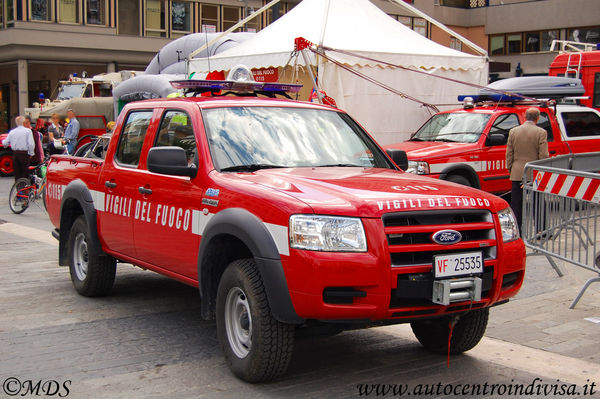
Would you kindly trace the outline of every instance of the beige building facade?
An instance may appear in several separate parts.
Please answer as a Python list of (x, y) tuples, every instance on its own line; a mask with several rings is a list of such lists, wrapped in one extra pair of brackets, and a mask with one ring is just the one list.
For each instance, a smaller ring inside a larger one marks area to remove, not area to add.
[[(245, 16), (266, 4), (266, 0), (0, 0), (0, 133), (8, 129), (14, 117), (38, 99), (40, 93), (50, 98), (59, 81), (74, 73), (81, 74), (84, 70), (89, 75), (126, 69), (143, 70), (159, 49), (172, 40), (189, 33), (225, 31)], [(493, 78), (513, 76), (517, 74), (545, 74), (555, 54), (549, 51), (549, 43), (554, 39), (600, 42), (600, 8), (597, 0), (404, 0), (489, 52), (492, 63), (490, 71)], [(418, 33), (443, 45), (470, 53), (475, 52), (463, 44), (458, 38), (388, 0), (370, 0), (391, 16)], [(267, 26), (274, 19), (292, 9), (301, 0), (283, 0), (277, 6), (247, 24), (242, 30), (255, 32)]]
[[(436, 20), (441, 22), (488, 51), (490, 59), (490, 74), (492, 79), (503, 78), (519, 75), (542, 75), (548, 73), (548, 67), (558, 52), (549, 51), (553, 40), (564, 40), (595, 44), (600, 43), (600, 1), (596, 0), (414, 0), (413, 5)], [(453, 37), (430, 24), (428, 34), (431, 39), (441, 44), (467, 52), (473, 51)]]

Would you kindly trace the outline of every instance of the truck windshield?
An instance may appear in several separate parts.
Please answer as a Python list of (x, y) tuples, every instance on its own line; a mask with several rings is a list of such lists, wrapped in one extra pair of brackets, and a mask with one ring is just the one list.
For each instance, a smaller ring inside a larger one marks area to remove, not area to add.
[(59, 90), (57, 98), (60, 100), (66, 100), (68, 99), (82, 97), (86, 84), (84, 83), (71, 83), (67, 84), (62, 84)]
[(472, 113), (464, 113), (444, 113), (435, 115), (428, 121), (412, 136), (411, 141), (438, 141), (451, 142), (472, 143), (478, 140), (491, 116), (490, 114)]
[(274, 107), (228, 107), (203, 110), (203, 117), (212, 156), (216, 168), (222, 171), (250, 171), (267, 168), (308, 167), (325, 167), (330, 166), (380, 168), (395, 168), (390, 161), (359, 126), (346, 114), (328, 110)]

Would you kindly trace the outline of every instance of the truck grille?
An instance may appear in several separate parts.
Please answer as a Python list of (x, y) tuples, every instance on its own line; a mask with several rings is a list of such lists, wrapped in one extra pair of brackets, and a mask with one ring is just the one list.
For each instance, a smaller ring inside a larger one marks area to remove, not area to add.
[[(465, 252), (476, 250), (481, 250), (485, 260), (492, 260), (496, 258), (496, 238), (492, 214), (486, 210), (451, 210), (443, 211), (438, 210), (434, 211), (406, 212), (385, 214), (382, 218), (388, 242), (392, 267), (423, 266), (431, 266), (435, 255)], [(448, 245), (437, 244), (430, 238), (434, 233), (447, 228), (461, 232), (462, 240), (456, 244)]]

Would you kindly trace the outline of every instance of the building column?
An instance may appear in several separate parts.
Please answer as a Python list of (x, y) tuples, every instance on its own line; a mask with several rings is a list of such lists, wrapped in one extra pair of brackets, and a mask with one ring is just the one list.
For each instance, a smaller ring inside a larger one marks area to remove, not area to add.
[(24, 109), (31, 106), (28, 102), (29, 101), (28, 94), (28, 61), (20, 58), (17, 62), (17, 81), (18, 103), (18, 111), (19, 115), (24, 115)]
[(114, 62), (109, 62), (107, 65), (107, 73), (117, 72), (116, 71), (116, 63)]

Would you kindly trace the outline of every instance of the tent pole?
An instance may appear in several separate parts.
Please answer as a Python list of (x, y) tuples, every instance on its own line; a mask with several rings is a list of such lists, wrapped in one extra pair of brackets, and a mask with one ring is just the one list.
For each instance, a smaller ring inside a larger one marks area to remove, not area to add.
[(312, 67), (306, 54), (306, 49), (305, 49), (300, 50), (300, 51), (303, 57), (305, 63), (309, 72), (309, 75), (311, 79), (313, 86), (314, 89), (317, 95), (318, 100), (320, 104), (323, 104), (323, 95), (320, 91), (313, 72)]
[(282, 0), (273, 0), (267, 4), (242, 20), (224, 32), (223, 32), (215, 38), (189, 54), (188, 59), (194, 58), (198, 54), (202, 51), (207, 48), (226, 35), (232, 32), (240, 27), (244, 25), (251, 20), (255, 18), (255, 16), (259, 15), (281, 1)]
[(388, 0), (402, 8), (406, 9), (422, 18), (426, 19), (429, 22), (450, 35), (455, 37), (472, 49), (483, 56), (488, 57), (487, 51), (482, 48), (456, 32), (414, 7), (401, 0)]

